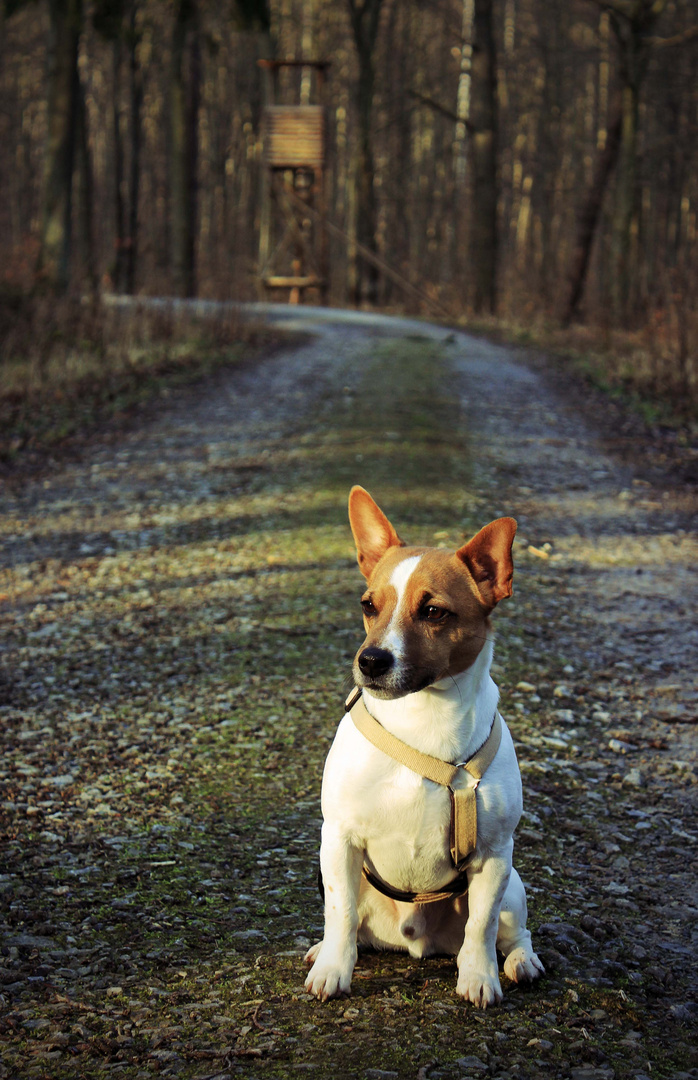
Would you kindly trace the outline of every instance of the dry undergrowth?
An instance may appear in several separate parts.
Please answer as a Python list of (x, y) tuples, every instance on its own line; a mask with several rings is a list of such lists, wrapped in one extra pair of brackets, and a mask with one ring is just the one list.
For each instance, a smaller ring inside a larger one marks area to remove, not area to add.
[(677, 330), (675, 314), (670, 327), (663, 313), (658, 314), (634, 332), (588, 322), (564, 327), (534, 314), (528, 319), (509, 318), (467, 320), (467, 328), (506, 343), (545, 351), (548, 363), (553, 357), (557, 367), (565, 368), (637, 414), (650, 426), (663, 425), (694, 436), (698, 425), (698, 319), (690, 309), (684, 313), (685, 322)]
[(122, 419), (148, 403), (219, 369), (244, 363), (269, 336), (258, 328), (253, 330), (228, 309), (204, 318), (177, 311), (171, 305), (118, 307), (103, 304), (100, 299), (38, 297), (9, 299), (0, 293), (0, 470), (8, 472), (18, 466), (41, 465), (54, 453), (76, 446), (115, 417)]

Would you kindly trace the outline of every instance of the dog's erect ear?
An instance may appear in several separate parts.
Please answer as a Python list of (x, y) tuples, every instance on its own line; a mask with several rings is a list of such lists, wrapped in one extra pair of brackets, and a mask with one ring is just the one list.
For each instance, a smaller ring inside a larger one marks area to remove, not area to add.
[(512, 595), (513, 564), (511, 550), (518, 523), (512, 518), (506, 517), (497, 519), (484, 527), (466, 544), (457, 551), (456, 555), (467, 567), (473, 579), (484, 604), (492, 610), (500, 600)]
[(349, 498), (349, 518), (356, 545), (358, 561), (361, 572), (368, 579), (377, 563), (389, 548), (404, 545), (394, 528), (366, 490), (359, 486), (354, 486), (351, 490)]

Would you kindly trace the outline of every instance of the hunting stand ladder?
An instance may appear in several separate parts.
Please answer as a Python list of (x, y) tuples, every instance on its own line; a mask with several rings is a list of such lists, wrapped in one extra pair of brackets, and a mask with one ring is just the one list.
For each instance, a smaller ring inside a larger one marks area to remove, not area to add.
[[(259, 250), (259, 287), (263, 297), (281, 290), (289, 290), (289, 303), (301, 303), (307, 290), (314, 290), (322, 303), (326, 303), (328, 282), (326, 208), (326, 126), (323, 99), (325, 76), (329, 63), (300, 60), (260, 60), (264, 82), (262, 187)], [(278, 104), (281, 70), (301, 68), (301, 105)], [(320, 104), (308, 104), (311, 75), (315, 76), (315, 95)]]

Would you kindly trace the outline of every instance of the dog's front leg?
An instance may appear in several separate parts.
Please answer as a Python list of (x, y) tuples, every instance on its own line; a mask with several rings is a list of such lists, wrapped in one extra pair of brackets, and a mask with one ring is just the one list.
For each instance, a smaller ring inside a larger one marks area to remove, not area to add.
[(325, 822), (323, 826), (320, 859), (325, 895), (325, 927), (323, 940), (308, 953), (306, 959), (314, 962), (305, 983), (306, 990), (323, 1001), (336, 996), (347, 996), (350, 992), (351, 980), (357, 956), (358, 901), (363, 855), (363, 850), (353, 845), (340, 829)]
[(511, 872), (513, 843), (507, 851), (492, 854), (475, 864), (476, 868), (469, 874), (468, 913), (463, 944), (457, 956), (458, 972), (457, 993), (483, 1009), (502, 1000), (502, 993), (499, 979), (496, 949), (496, 942), (501, 905)]

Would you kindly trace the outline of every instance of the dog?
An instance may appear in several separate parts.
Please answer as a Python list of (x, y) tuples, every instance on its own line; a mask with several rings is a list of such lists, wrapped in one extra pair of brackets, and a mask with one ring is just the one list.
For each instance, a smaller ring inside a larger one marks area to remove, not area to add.
[(514, 519), (506, 517), (489, 523), (458, 551), (406, 546), (367, 491), (355, 485), (349, 497), (349, 516), (360, 568), (368, 584), (361, 601), (366, 637), (352, 664), (355, 687), (327, 758), (322, 783), (321, 879), (325, 900), (324, 938), (308, 951), (306, 991), (322, 1000), (349, 995), (358, 944), (407, 952), (416, 958), (437, 954), (457, 955), (457, 994), (483, 1009), (502, 1000), (496, 950), (504, 954), (504, 974), (514, 982), (532, 981), (544, 971), (526, 927), (527, 907), (524, 886), (512, 864), (513, 834), (522, 812), (521, 780), (511, 735), (497, 712), (498, 689), (489, 674), (494, 643), (489, 616), (499, 601), (512, 594)]

